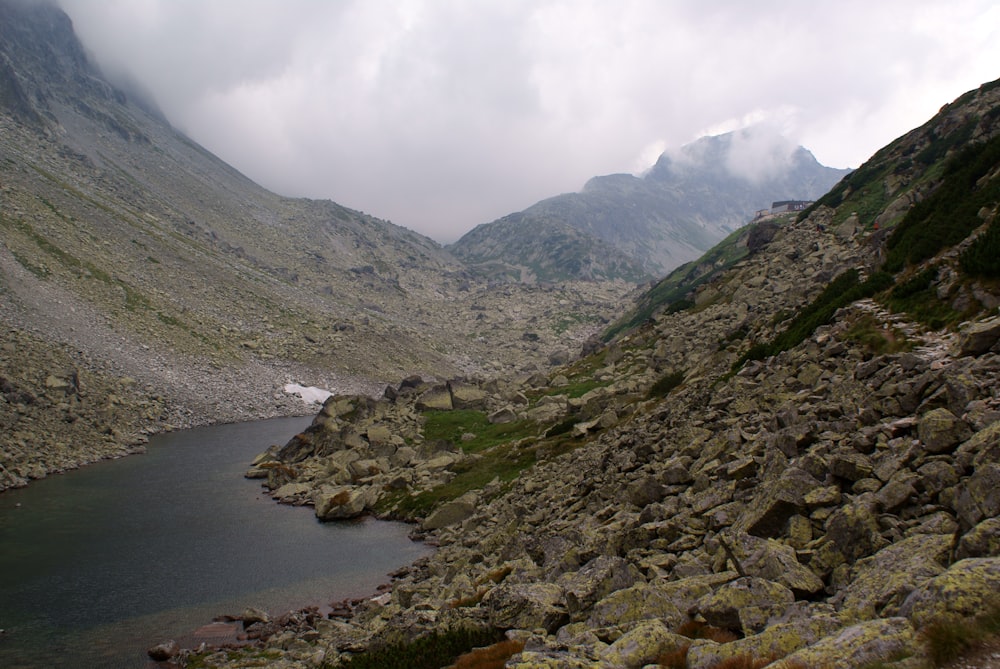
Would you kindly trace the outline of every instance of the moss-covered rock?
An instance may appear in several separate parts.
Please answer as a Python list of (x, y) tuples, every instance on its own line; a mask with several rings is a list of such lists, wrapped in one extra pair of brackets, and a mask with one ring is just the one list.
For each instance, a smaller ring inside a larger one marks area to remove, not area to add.
[(864, 622), (846, 628), (788, 656), (769, 666), (775, 669), (788, 669), (799, 666), (813, 666), (834, 669), (852, 669), (911, 653), (917, 644), (917, 635), (907, 619), (898, 617)]
[(1000, 557), (968, 558), (955, 563), (948, 570), (927, 582), (909, 595), (901, 607), (900, 614), (909, 618), (915, 627), (921, 627), (936, 618), (951, 614), (966, 617), (973, 617), (983, 612), (992, 604), (996, 602), (997, 594), (1000, 590)]
[(552, 583), (537, 582), (533, 583), (504, 583), (490, 590), (484, 597), (482, 603), (488, 610), (490, 622), (494, 627), (505, 629), (519, 629), (532, 630), (540, 628), (552, 632), (568, 620), (562, 588)]
[(612, 592), (595, 604), (587, 621), (588, 626), (595, 628), (625, 624), (647, 619), (659, 619), (672, 628), (682, 623), (687, 618), (669, 595), (656, 585), (644, 583), (638, 583), (633, 586)]
[(695, 609), (713, 626), (735, 630), (742, 630), (750, 635), (759, 631), (756, 626), (766, 622), (768, 618), (780, 615), (794, 602), (794, 595), (790, 589), (778, 583), (757, 577), (741, 577), (721, 587), (698, 600)]
[(628, 669), (638, 669), (647, 664), (654, 663), (662, 654), (674, 651), (690, 643), (689, 639), (672, 632), (659, 620), (642, 621), (607, 647), (599, 652), (599, 666), (610, 667), (620, 667)]

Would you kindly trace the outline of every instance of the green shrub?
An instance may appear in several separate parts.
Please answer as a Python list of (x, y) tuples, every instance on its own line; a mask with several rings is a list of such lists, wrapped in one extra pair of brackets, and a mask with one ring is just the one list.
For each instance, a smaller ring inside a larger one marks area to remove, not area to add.
[(684, 381), (685, 375), (684, 371), (674, 371), (665, 375), (655, 382), (646, 395), (648, 399), (659, 397), (664, 397), (677, 387)]
[(978, 237), (960, 256), (960, 266), (963, 272), (973, 277), (990, 278), (1000, 278), (1000, 226), (995, 219), (983, 234)]
[(405, 667), (409, 669), (439, 669), (452, 663), (461, 655), (470, 651), (474, 648), (495, 644), (503, 639), (503, 632), (490, 628), (458, 628), (435, 632), (406, 643), (393, 644), (351, 657), (337, 666), (347, 669), (384, 669), (388, 667)]
[(995, 205), (1000, 199), (1000, 176), (981, 183), (982, 178), (1000, 163), (1000, 136), (991, 140), (967, 146), (949, 159), (944, 169), (942, 183), (932, 194), (912, 207), (886, 241), (887, 257), (885, 266), (887, 270), (896, 273), (908, 264), (916, 264), (961, 241), (983, 223), (978, 214), (982, 207)]

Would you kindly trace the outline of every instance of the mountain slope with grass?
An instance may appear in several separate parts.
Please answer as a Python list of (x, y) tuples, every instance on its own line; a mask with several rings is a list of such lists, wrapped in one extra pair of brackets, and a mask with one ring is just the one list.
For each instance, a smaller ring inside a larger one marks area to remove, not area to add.
[[(267, 653), (290, 668), (321, 658), (326, 667), (374, 666), (390, 657), (414, 667), (441, 666), (471, 647), (504, 636), (518, 645), (495, 649), (506, 668), (563, 667), (935, 667), (995, 636), (1000, 572), (1000, 291), (990, 254), (1000, 206), (994, 187), (1000, 173), (992, 148), (1000, 135), (1000, 82), (993, 81), (947, 105), (931, 121), (887, 146), (802, 215), (780, 223), (741, 258), (734, 239), (699, 265), (722, 268), (702, 281), (673, 281), (685, 301), (664, 300), (636, 325), (624, 327), (606, 343), (591, 341), (578, 359), (548, 373), (474, 381), (428, 382), (412, 379), (364, 406), (354, 397), (331, 398), (308, 430), (258, 458), (253, 470), (279, 499), (313, 505), (318, 518), (337, 518), (367, 511), (420, 521), (419, 535), (440, 547), (434, 555), (395, 574), (390, 593), (346, 605), (331, 624), (255, 628), (262, 640), (246, 653)], [(184, 657), (213, 666), (238, 666), (242, 659), (212, 651)], [(431, 642), (446, 653), (423, 662)]]

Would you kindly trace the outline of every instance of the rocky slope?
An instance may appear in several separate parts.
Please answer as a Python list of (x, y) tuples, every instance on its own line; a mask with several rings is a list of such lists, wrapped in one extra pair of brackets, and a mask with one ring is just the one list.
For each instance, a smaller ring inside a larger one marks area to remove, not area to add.
[[(975, 615), (996, 610), (1000, 579), (1000, 294), (996, 254), (977, 262), (996, 243), (1000, 172), (1000, 81), (965, 95), (929, 122), (881, 151), (809, 213), (780, 227), (749, 256), (692, 290), (687, 308), (663, 311), (605, 346), (590, 341), (579, 359), (546, 375), (436, 384), (408, 378), (379, 399), (331, 397), (310, 429), (260, 457), (252, 470), (285, 502), (312, 504), (321, 519), (370, 511), (421, 518), (420, 535), (441, 547), (434, 555), (394, 575), (391, 590), (322, 618), (314, 614), (285, 617), (286, 626), (247, 620), (250, 648), (180, 656), (203, 666), (249, 666), (265, 657), (269, 667), (356, 666), (357, 658), (419, 657), (422, 639), (460, 639), (469, 628), (518, 640), (505, 667), (711, 667), (735, 657), (733, 666), (818, 667), (931, 667), (926, 629), (956, 616), (967, 628)], [(914, 230), (940, 240), (929, 255), (907, 238)]]
[(664, 274), (682, 264), (694, 260), (753, 217), (754, 213), (778, 200), (813, 200), (823, 194), (848, 172), (819, 165), (811, 153), (757, 126), (733, 133), (703, 138), (682, 148), (672, 157), (665, 152), (645, 176), (618, 174), (591, 178), (580, 192), (558, 195), (494, 222), (478, 226), (449, 248), (453, 253), (486, 274), (524, 281), (576, 278), (621, 278), (635, 282)]
[[(377, 392), (388, 381), (414, 373), (443, 376), (546, 366), (601, 327), (630, 286), (624, 283), (492, 287), (467, 273), (461, 263), (427, 237), (331, 202), (284, 198), (263, 189), (175, 130), (147, 100), (111, 83), (91, 65), (65, 14), (48, 3), (2, 0), (0, 8), (0, 326), (6, 334), (0, 362), (0, 381), (6, 389), (0, 407), (0, 489), (83, 462), (135, 449), (146, 432), (199, 423), (241, 420), (307, 410), (280, 392), (289, 380), (342, 392)], [(89, 378), (85, 391), (67, 395), (45, 384), (47, 379)], [(66, 416), (60, 406), (69, 403), (74, 413)]]

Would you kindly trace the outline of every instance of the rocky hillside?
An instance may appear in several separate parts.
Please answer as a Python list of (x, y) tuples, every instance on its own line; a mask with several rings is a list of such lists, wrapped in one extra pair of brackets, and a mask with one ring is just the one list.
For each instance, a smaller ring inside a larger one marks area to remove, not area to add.
[(393, 224), (328, 201), (289, 199), (264, 190), (174, 129), (146, 99), (110, 82), (89, 62), (66, 14), (49, 3), (0, 0), (0, 327), (5, 334), (0, 362), (0, 489), (83, 462), (135, 449), (146, 432), (197, 423), (240, 420), (306, 410), (280, 391), (289, 380), (345, 392), (377, 392), (388, 381), (416, 373), (442, 376), (550, 366), (605, 324), (628, 285), (588, 283), (490, 288), (433, 241)]
[(269, 622), (258, 616), (245, 619), (249, 648), (180, 655), (197, 666), (246, 666), (260, 657), (277, 667), (445, 666), (470, 647), (489, 643), (508, 668), (647, 667), (938, 667), (978, 633), (997, 633), (1000, 580), (1000, 272), (997, 250), (1000, 199), (1000, 82), (993, 82), (944, 107), (937, 117), (882, 150), (808, 212), (779, 226), (745, 258), (692, 287), (682, 308), (662, 310), (606, 344), (591, 340), (578, 359), (547, 374), (433, 384), (414, 377), (388, 388), (383, 398), (331, 397), (308, 430), (260, 456), (247, 475), (262, 477), (280, 501), (312, 505), (321, 520), (367, 512), (420, 519), (419, 535), (441, 547), (434, 555), (395, 574), (391, 589), (372, 599), (343, 603), (327, 619), (310, 610)]
[(526, 281), (577, 278), (622, 278), (633, 282), (661, 276), (682, 264), (693, 260), (751, 219), (755, 212), (778, 200), (814, 200), (824, 193), (848, 172), (821, 166), (807, 150), (756, 127), (732, 133), (704, 138), (682, 148), (674, 157), (664, 153), (645, 176), (618, 174), (591, 178), (580, 192), (553, 197), (491, 223), (478, 226), (449, 248), (453, 253), (486, 274)]

